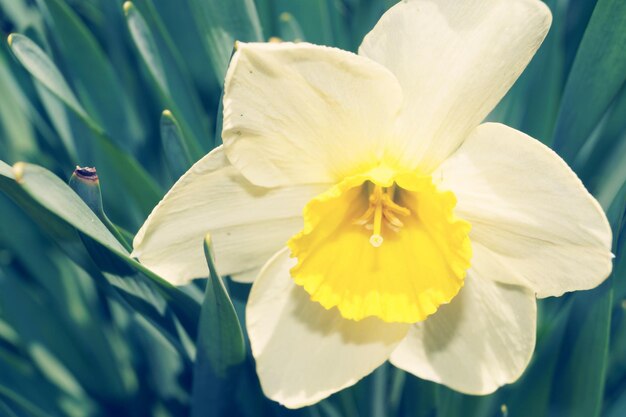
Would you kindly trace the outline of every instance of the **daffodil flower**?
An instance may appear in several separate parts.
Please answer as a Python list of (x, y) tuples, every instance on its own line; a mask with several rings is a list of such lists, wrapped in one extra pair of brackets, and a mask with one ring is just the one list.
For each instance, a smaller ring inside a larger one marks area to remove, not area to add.
[(545, 37), (552, 19), (548, 8), (539, 0), (409, 0), (392, 7), (365, 38), (357, 54), (306, 43), (240, 43), (228, 69), (224, 94), (223, 144), (190, 168), (158, 205), (134, 240), (135, 257), (176, 285), (207, 274), (202, 248), (204, 233), (212, 233), (219, 270), (237, 280), (254, 281), (247, 305), (247, 329), (265, 395), (291, 408), (311, 404), (357, 382), (387, 360), (405, 371), (465, 393), (486, 394), (517, 379), (528, 364), (535, 345), (536, 299), (596, 287), (612, 269), (611, 232), (603, 211), (565, 162), (543, 144), (516, 130), (500, 124), (481, 123), (517, 79)]

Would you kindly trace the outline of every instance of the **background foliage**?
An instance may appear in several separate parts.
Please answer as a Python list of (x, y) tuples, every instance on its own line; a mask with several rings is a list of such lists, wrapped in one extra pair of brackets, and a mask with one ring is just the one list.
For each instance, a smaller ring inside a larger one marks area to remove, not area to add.
[[(518, 382), (486, 397), (469, 397), (418, 379), (386, 365), (356, 385), (307, 410), (289, 411), (263, 398), (246, 342), (239, 331), (234, 310), (241, 319), (248, 288), (226, 280), (235, 310), (218, 276), (176, 290), (128, 256), (128, 243), (153, 206), (190, 164), (219, 143), (221, 86), (234, 40), (266, 40), (270, 37), (332, 45), (353, 51), (392, 1), (374, 0), (140, 0), (123, 5), (120, 0), (0, 0), (0, 33), (18, 33), (0, 47), (0, 271), (0, 416), (139, 416), (220, 415), (265, 416), (300, 415), (317, 417), (356, 416), (471, 417), (516, 416), (619, 417), (626, 415), (626, 275), (624, 218), (626, 187), (626, 3), (622, 0), (547, 0), (555, 19), (550, 33), (530, 67), (490, 117), (522, 130), (550, 145), (568, 161), (608, 213), (614, 232), (615, 269), (612, 278), (595, 290), (540, 301), (538, 344), (530, 367)], [(110, 219), (121, 228), (117, 235), (98, 207), (82, 202), (92, 190), (75, 187), (80, 197), (65, 184), (76, 165), (96, 165), (101, 178), (104, 206)]]

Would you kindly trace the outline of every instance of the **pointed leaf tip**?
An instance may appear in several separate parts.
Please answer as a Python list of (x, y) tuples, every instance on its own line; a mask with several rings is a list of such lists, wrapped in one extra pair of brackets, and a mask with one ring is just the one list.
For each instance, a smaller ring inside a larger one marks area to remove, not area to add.
[(204, 240), (204, 249), (210, 272), (208, 280), (200, 318), (199, 329), (198, 352), (202, 361), (208, 361), (212, 373), (219, 378), (225, 378), (227, 372), (231, 367), (240, 363), (245, 359), (245, 350), (242, 332), (238, 318), (224, 282), (216, 270), (213, 254), (213, 247), (211, 235), (207, 234)]
[(160, 123), (160, 135), (166, 161), (172, 173), (175, 178), (181, 177), (193, 164), (197, 155), (192, 156), (190, 150), (193, 146), (192, 142), (188, 140), (188, 137), (184, 135), (182, 128), (170, 110), (166, 109), (162, 112)]
[(210, 233), (207, 233), (205, 236), (204, 243), (206, 249), (207, 247), (212, 250), (212, 238)]
[(25, 163), (23, 162), (18, 162), (13, 165), (13, 171), (16, 183), (17, 182), (21, 182), (24, 176), (25, 167)]
[(237, 386), (238, 376), (241, 369), (238, 365), (245, 361), (246, 355), (245, 344), (242, 329), (234, 307), (224, 283), (219, 275), (215, 271), (211, 235), (207, 234), (204, 239), (204, 249), (207, 263), (211, 272), (208, 278), (198, 326), (197, 351), (193, 374), (193, 383), (190, 415), (193, 417), (229, 415), (231, 399)]
[(215, 260), (213, 247), (211, 233), (206, 233), (204, 240), (204, 250), (205, 256), (211, 277), (215, 278), (219, 278), (215, 264)]

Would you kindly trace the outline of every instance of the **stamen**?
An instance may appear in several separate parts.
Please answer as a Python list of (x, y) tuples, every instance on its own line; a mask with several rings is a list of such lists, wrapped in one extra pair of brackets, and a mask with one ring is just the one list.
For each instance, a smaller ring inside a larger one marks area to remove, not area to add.
[(375, 198), (375, 208), (374, 217), (373, 232), (370, 238), (370, 243), (375, 247), (380, 247), (383, 242), (383, 238), (381, 234), (382, 229), (383, 207), (382, 189), (380, 186), (376, 185), (373, 195)]
[(389, 224), (398, 228), (400, 228), (404, 225), (403, 222), (398, 219), (393, 212), (393, 211), (386, 207), (383, 211), (384, 218), (388, 221)]
[(383, 220), (385, 224), (391, 231), (398, 232), (404, 225), (397, 216), (410, 216), (410, 210), (397, 204), (393, 200), (395, 192), (395, 185), (387, 189), (375, 184), (368, 199), (369, 205), (366, 211), (358, 218), (354, 222), (355, 225), (362, 226), (367, 230), (372, 232), (369, 241), (372, 246), (379, 247), (383, 244), (384, 240), (382, 234)]
[(371, 219), (373, 215), (375, 210), (374, 206), (370, 204), (370, 205), (364, 214), (354, 221), (354, 224), (361, 226), (367, 226)]
[(404, 216), (409, 216), (410, 214), (410, 210), (395, 203), (389, 194), (384, 194), (382, 198), (387, 209), (388, 209), (393, 212), (395, 212)]

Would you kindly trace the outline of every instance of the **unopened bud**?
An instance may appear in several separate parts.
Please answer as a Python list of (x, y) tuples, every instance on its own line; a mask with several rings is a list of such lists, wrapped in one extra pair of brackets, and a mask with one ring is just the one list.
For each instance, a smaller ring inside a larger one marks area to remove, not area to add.
[(133, 248), (116, 226), (109, 220), (105, 213), (103, 205), (100, 184), (96, 169), (95, 167), (81, 167), (77, 166), (72, 175), (69, 181), (69, 185), (76, 193), (94, 213), (120, 243), (130, 252)]

